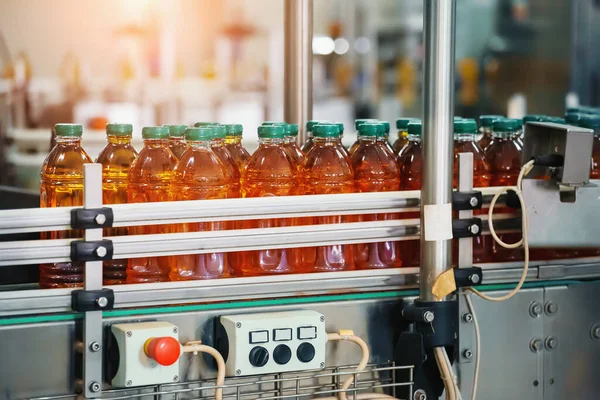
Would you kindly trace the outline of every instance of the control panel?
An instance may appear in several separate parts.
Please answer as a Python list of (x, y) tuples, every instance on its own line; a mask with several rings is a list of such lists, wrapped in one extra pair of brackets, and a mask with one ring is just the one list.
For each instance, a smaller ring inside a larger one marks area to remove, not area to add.
[(115, 387), (127, 387), (176, 382), (179, 380), (179, 359), (183, 350), (179, 342), (178, 327), (168, 322), (154, 321), (156, 322), (127, 323), (111, 325), (111, 330), (114, 335), (118, 347), (119, 363), (117, 373), (110, 383)]
[(226, 376), (241, 376), (285, 372), (290, 371), (325, 368), (325, 350), (327, 339), (325, 328), (325, 317), (316, 311), (303, 310), (297, 311), (220, 316), (220, 328), (217, 334), (218, 347), (226, 361)]

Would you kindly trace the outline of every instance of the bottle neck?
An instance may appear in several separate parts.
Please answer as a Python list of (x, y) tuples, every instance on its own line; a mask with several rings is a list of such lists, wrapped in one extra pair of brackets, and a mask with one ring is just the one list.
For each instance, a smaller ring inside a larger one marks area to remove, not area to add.
[(379, 138), (378, 138), (375, 136), (367, 136), (359, 135), (358, 137), (358, 141), (361, 143), (374, 143), (378, 140), (383, 140), (383, 137)]
[(314, 140), (315, 144), (326, 146), (341, 145), (341, 136), (337, 137), (314, 137)]
[(475, 141), (476, 137), (476, 135), (472, 134), (459, 133), (455, 133), (454, 136), (454, 141), (461, 142), (471, 142)]
[(515, 130), (517, 131), (493, 131), (493, 136), (494, 138), (505, 139), (515, 139), (520, 136), (520, 130)]
[(259, 138), (259, 145), (262, 146), (277, 145), (281, 145), (286, 143), (286, 138)]
[(289, 144), (292, 143), (296, 143), (297, 136), (287, 136), (284, 138), (284, 142)]
[(56, 142), (57, 144), (68, 145), (80, 145), (81, 143), (81, 137), (75, 136), (56, 136)]
[(130, 136), (124, 136), (112, 135), (108, 134), (107, 137), (108, 143), (113, 144), (122, 144), (120, 145), (130, 144), (132, 139)]
[(170, 136), (169, 139), (169, 141), (174, 142), (184, 142), (185, 140), (183, 136)]
[(242, 140), (242, 136), (226, 136), (225, 141), (225, 143), (230, 144), (241, 144)]
[(401, 138), (406, 138), (410, 135), (408, 135), (408, 131), (404, 129), (403, 131), (402, 129), (398, 131), (398, 137)]
[(207, 140), (202, 141), (198, 141), (190, 140), (191, 141), (187, 141), (188, 146), (189, 146), (196, 149), (210, 149), (211, 147), (211, 141)]
[(225, 139), (223, 138), (213, 138), (210, 142), (212, 147), (223, 147), (225, 142)]
[(144, 139), (144, 146), (149, 148), (153, 148), (164, 147), (168, 145), (168, 140), (164, 139), (157, 139), (154, 138), (150, 139)]
[(408, 138), (409, 142), (420, 143), (421, 141), (421, 136), (419, 135), (412, 135), (408, 134)]
[(492, 137), (492, 129), (489, 127), (481, 127), (479, 130), (479, 132), (483, 135), (487, 137)]

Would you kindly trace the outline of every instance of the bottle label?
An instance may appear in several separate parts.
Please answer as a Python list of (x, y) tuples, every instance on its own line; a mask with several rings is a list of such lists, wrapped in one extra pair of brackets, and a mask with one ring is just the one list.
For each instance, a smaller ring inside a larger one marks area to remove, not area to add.
[(453, 238), (452, 231), (452, 206), (451, 202), (446, 204), (438, 205), (424, 205), (423, 227), (424, 237), (426, 241), (449, 240)]

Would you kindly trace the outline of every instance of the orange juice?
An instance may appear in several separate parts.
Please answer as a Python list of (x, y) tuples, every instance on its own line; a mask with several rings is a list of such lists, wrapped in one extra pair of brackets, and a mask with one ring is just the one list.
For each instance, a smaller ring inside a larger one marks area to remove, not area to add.
[(212, 125), (213, 129), (213, 138), (211, 142), (211, 145), (214, 152), (223, 164), (228, 175), (228, 180), (231, 182), (230, 191), (228, 198), (237, 198), (241, 197), (240, 184), (240, 180), (241, 176), (239, 167), (229, 150), (225, 147), (226, 127), (222, 125)]
[(480, 121), (480, 126), (479, 131), (481, 135), (478, 141), (479, 146), (484, 152), (491, 142), (493, 137), (492, 129), (492, 125), (494, 120), (504, 118), (503, 116), (499, 115), (481, 115), (479, 119)]
[[(82, 126), (74, 124), (55, 124), (56, 144), (45, 159), (41, 169), (40, 198), (40, 208), (53, 207), (82, 206), (84, 201), (83, 194), (83, 164), (93, 162), (81, 146)], [(40, 288), (65, 288), (82, 286), (84, 278), (84, 262), (62, 262), (61, 263), (45, 264), (40, 265)], [(79, 230), (71, 230), (69, 231), (42, 232), (41, 239), (83, 238), (83, 232)]]
[(398, 131), (398, 137), (394, 143), (393, 142), (392, 148), (394, 149), (395, 153), (400, 154), (401, 150), (407, 147), (409, 142), (408, 137), (408, 133), (407, 129), (408, 125), (411, 121), (418, 121), (418, 119), (412, 118), (398, 118), (396, 121), (396, 127)]
[(307, 140), (303, 145), (301, 149), (304, 154), (307, 154), (309, 150), (313, 147), (314, 143), (313, 138), (313, 130), (316, 125), (322, 122), (324, 123), (326, 121), (311, 120), (306, 123), (307, 139)]
[(300, 167), (304, 159), (304, 154), (300, 148), (297, 143), (298, 132), (299, 128), (297, 124), (285, 124), (284, 128), (286, 133), (284, 147), (288, 152), (296, 166)]
[(177, 159), (180, 159), (181, 155), (185, 152), (187, 146), (184, 137), (184, 133), (187, 128), (187, 125), (166, 125), (169, 129), (169, 147)]
[[(127, 203), (127, 179), (129, 171), (133, 162), (137, 156), (137, 152), (131, 144), (132, 134), (133, 128), (131, 124), (107, 124), (106, 131), (108, 143), (98, 156), (96, 162), (102, 164), (103, 168), (103, 204), (118, 204)], [(123, 284), (126, 280), (127, 259), (117, 259), (113, 260), (108, 260), (103, 262), (103, 285)], [(121, 227), (117, 228), (106, 228), (104, 232), (105, 236), (116, 236), (127, 235), (128, 231), (128, 227)]]
[(242, 142), (243, 127), (239, 124), (229, 124), (225, 125), (226, 130), (225, 147), (229, 152), (237, 165), (240, 172), (241, 173), (250, 157), (248, 151), (243, 147)]

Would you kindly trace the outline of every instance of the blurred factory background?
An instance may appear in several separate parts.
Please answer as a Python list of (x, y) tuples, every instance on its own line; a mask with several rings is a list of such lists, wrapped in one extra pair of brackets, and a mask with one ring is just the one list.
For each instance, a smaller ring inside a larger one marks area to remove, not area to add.
[[(35, 189), (39, 188), (39, 168), (49, 148), (52, 126), (58, 122), (82, 123), (87, 128), (83, 145), (94, 158), (106, 139), (103, 130), (107, 121), (133, 122), (135, 128), (134, 141), (141, 141), (140, 130), (145, 125), (215, 121), (245, 125), (245, 143), (251, 149), (256, 140), (255, 128), (264, 120), (283, 120), (284, 62), (283, 0), (52, 0), (0, 0), (0, 158), (0, 182)], [(456, 114), (467, 118), (493, 112), (518, 116), (525, 113), (563, 114), (566, 94), (571, 100), (598, 106), (596, 62), (589, 51), (597, 24), (597, 0), (459, 0), (457, 14), (457, 39)], [(314, 0), (314, 119), (342, 121), (349, 127), (355, 118), (372, 117), (392, 121), (401, 116), (421, 116), (421, 89), (423, 0)]]

